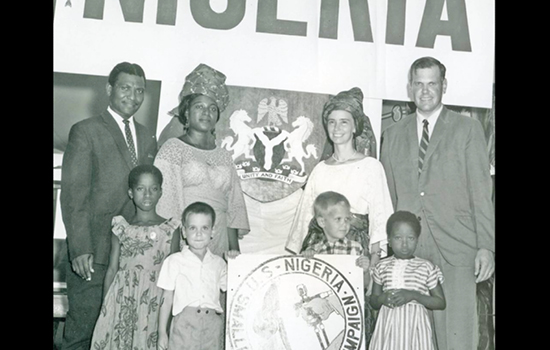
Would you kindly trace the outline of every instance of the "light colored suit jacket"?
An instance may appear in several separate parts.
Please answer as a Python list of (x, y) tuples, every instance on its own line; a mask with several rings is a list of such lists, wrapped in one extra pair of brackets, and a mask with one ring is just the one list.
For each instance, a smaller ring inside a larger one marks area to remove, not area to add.
[(422, 234), (432, 234), (444, 259), (454, 266), (472, 266), (478, 249), (485, 248), (494, 252), (494, 208), (491, 200), (492, 188), (486, 144), (481, 124), (476, 120), (450, 111), (444, 106), (432, 133), (424, 162), (422, 173), (418, 176), (418, 161), (419, 143), (416, 114), (409, 115), (400, 122), (386, 129), (382, 136), (381, 161), (386, 172), (390, 192), (395, 210), (407, 210), (421, 217)]
[[(125, 139), (119, 127), (111, 114), (105, 112), (100, 115), (83, 120), (73, 125), (69, 134), (68, 144), (63, 156), (60, 202), (66, 232), (70, 260), (83, 254), (94, 253), (94, 263), (109, 264), (111, 221), (115, 215), (123, 215), (128, 221), (136, 210), (128, 195), (128, 174), (133, 166)], [(138, 164), (152, 164), (157, 150), (155, 135), (144, 126), (135, 122), (138, 158)]]

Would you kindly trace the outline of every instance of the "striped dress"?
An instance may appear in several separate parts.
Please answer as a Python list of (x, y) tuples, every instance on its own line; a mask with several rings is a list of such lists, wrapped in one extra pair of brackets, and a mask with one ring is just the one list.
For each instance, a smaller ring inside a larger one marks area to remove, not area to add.
[[(415, 300), (399, 307), (389, 308), (383, 305), (380, 310), (372, 339), (368, 350), (427, 350), (436, 349), (433, 331), (427, 309)], [(429, 295), (429, 290), (435, 288), (438, 282), (443, 283), (444, 279), (440, 269), (430, 261), (416, 257), (409, 259), (401, 259), (391, 256), (381, 261), (374, 269), (373, 278), (374, 282), (382, 286), (383, 291), (394, 289), (404, 289), (417, 291), (425, 295)]]

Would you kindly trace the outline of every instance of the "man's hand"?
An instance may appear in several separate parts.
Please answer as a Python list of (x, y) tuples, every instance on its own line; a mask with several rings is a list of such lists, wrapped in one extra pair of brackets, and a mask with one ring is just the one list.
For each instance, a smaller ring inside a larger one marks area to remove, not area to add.
[(475, 262), (475, 268), (474, 273), (477, 277), (476, 279), (476, 283), (482, 282), (490, 278), (493, 273), (495, 268), (494, 265), (494, 254), (490, 251), (486, 249), (482, 248), (477, 251)]
[(77, 257), (71, 261), (73, 271), (82, 278), (90, 282), (93, 273), (94, 273), (93, 266), (92, 268), (94, 257), (93, 259), (93, 254), (84, 254)]

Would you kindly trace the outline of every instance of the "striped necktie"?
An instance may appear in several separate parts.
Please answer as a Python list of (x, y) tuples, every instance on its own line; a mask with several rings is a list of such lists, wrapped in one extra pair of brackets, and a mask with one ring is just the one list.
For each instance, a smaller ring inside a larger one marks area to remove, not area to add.
[(422, 171), (423, 164), (429, 141), (429, 135), (428, 126), (429, 122), (425, 119), (424, 121), (423, 119), (423, 127), (422, 138), (420, 143), (419, 152), (419, 164), (418, 162), (419, 170), (419, 176)]
[(128, 147), (134, 167), (138, 164), (137, 156), (131, 131), (129, 124), (129, 120), (128, 119), (124, 119), (123, 121), (125, 125), (125, 131), (127, 143)]

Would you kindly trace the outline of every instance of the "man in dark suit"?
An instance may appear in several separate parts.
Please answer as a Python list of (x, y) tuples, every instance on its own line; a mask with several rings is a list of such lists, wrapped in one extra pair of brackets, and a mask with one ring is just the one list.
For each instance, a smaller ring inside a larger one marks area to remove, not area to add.
[[(418, 239), (416, 255), (432, 261), (442, 269), (445, 281), (442, 285), (447, 301), (446, 310), (433, 312), (436, 334), (439, 350), (456, 349), (472, 350), (477, 348), (476, 284), (489, 278), (494, 270), (494, 210), (491, 198), (492, 188), (486, 144), (481, 124), (476, 120), (450, 111), (442, 103), (442, 97), (447, 88), (446, 67), (434, 58), (424, 57), (414, 62), (409, 73), (409, 93), (417, 108), (416, 112), (385, 130), (382, 136), (381, 160), (386, 172), (390, 192), (395, 210), (409, 210), (421, 218), (422, 232)], [(424, 126), (424, 119), (429, 123)]]
[[(134, 115), (143, 103), (146, 84), (145, 74), (139, 65), (123, 62), (114, 67), (110, 74), (106, 88), (110, 106), (101, 115), (83, 120), (73, 125), (70, 131), (67, 147), (63, 156), (60, 202), (64, 224), (66, 229), (69, 261), (67, 269), (67, 290), (69, 309), (66, 319), (62, 350), (89, 349), (93, 329), (101, 307), (104, 275), (109, 261), (111, 235), (111, 220), (116, 215), (122, 215), (129, 221), (135, 210), (127, 191), (127, 179), (130, 171), (136, 164), (152, 164), (157, 148), (155, 135), (144, 126), (134, 120)], [(128, 125), (129, 132), (125, 132)]]

